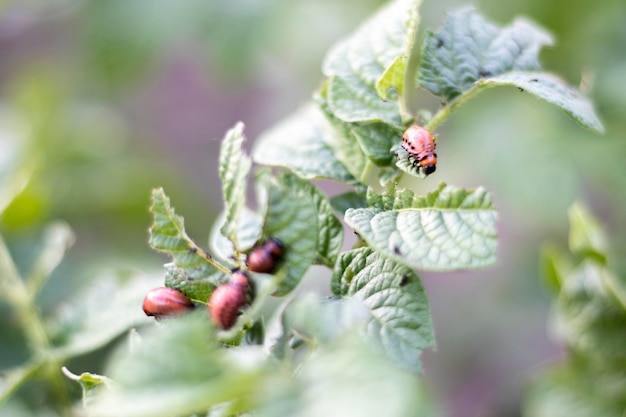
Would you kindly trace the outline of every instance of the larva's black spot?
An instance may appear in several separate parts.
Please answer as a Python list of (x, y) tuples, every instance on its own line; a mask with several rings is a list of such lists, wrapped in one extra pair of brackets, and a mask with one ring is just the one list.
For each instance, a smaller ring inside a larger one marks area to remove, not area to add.
[(400, 284), (400, 288), (401, 287), (405, 286), (408, 282), (408, 276), (406, 275), (404, 275), (401, 280), (399, 286)]

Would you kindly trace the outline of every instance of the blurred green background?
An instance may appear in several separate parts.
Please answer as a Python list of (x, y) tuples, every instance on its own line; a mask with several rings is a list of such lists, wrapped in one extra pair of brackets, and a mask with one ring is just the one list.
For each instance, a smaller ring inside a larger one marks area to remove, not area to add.
[[(97, 280), (99, 270), (112, 268), (155, 271), (166, 260), (149, 250), (147, 240), (149, 194), (152, 187), (163, 186), (197, 242), (204, 242), (221, 204), (217, 170), (219, 139), (238, 120), (244, 121), (249, 142), (306, 100), (322, 79), (320, 68), (325, 51), (383, 3), (379, 0), (306, 1), (272, 0), (118, 0), (96, 1), (64, 0), (0, 1), (0, 187), (17, 172), (30, 174), (28, 185), (0, 218), (0, 229), (20, 267), (27, 269), (43, 227), (52, 220), (65, 220), (76, 233), (76, 243), (46, 286), (38, 301), (44, 318), (74, 301), (77, 292)], [(482, 185), (492, 192), (499, 211), (499, 264), (486, 270), (446, 274), (422, 273), (431, 301), (438, 348), (426, 355), (425, 377), (446, 416), (516, 416), (525, 382), (536, 367), (559, 356), (561, 350), (548, 336), (549, 297), (538, 276), (538, 256), (541, 244), (548, 240), (564, 243), (567, 236), (567, 209), (574, 200), (584, 201), (609, 229), (614, 242), (616, 267), (623, 271), (626, 242), (626, 141), (626, 4), (623, 0), (474, 1), (481, 13), (502, 25), (522, 14), (554, 33), (557, 45), (542, 52), (543, 67), (589, 92), (608, 132), (601, 137), (584, 130), (558, 110), (514, 89), (489, 90), (453, 115), (440, 130), (438, 173), (413, 185), (422, 193), (435, 188), (442, 181), (467, 188)], [(0, 370), (25, 361), (24, 341), (8, 307), (0, 303)], [(423, 2), (421, 30), (438, 28), (447, 10), (470, 3), (450, 0)], [(38, 411), (47, 407), (35, 386), (27, 386), (10, 399), (10, 404)], [(90, 355), (75, 363), (76, 372), (101, 370), (103, 355)], [(434, 110), (437, 105), (424, 91), (419, 104)]]

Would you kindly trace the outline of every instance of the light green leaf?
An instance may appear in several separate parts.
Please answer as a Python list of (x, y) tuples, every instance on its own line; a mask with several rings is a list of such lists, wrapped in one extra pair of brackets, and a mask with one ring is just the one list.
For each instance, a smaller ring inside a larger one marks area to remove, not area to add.
[(55, 347), (48, 353), (49, 357), (53, 357), (60, 361), (96, 350), (106, 345), (130, 329), (143, 323), (150, 323), (155, 320), (146, 316), (141, 308), (143, 299), (149, 290), (159, 285), (162, 279), (152, 276), (133, 275), (125, 276), (118, 271), (114, 272), (106, 271), (102, 275), (98, 276), (93, 280), (94, 284), (81, 293), (76, 295), (74, 303), (64, 305), (54, 319), (55, 326), (52, 338)]
[[(408, 55), (400, 55), (388, 66), (376, 83), (376, 91), (379, 97), (384, 101), (392, 100), (399, 95), (402, 96), (404, 93), (404, 80)], [(389, 93), (391, 89), (395, 89), (395, 93), (392, 97)]]
[(161, 187), (152, 191), (152, 205), (150, 210), (154, 217), (153, 223), (150, 229), (150, 235), (149, 244), (155, 249), (168, 254), (172, 257), (174, 264), (179, 268), (183, 269), (190, 279), (201, 279), (212, 275), (217, 271), (228, 273), (229, 269), (219, 264), (206, 252), (196, 245), (186, 233), (184, 227), (184, 221), (182, 217), (177, 215), (171, 206), (169, 197), (167, 197)]
[(410, 0), (396, 0), (383, 7), (380, 11), (356, 30), (354, 34), (334, 47), (326, 56), (323, 66), (324, 75), (329, 77), (327, 96), (330, 113), (344, 122), (381, 122), (401, 128), (402, 124), (398, 103), (394, 101), (383, 101), (379, 96), (379, 90), (384, 89), (383, 97), (388, 98), (386, 94), (388, 87), (394, 86), (399, 90), (404, 90), (403, 82), (399, 84), (399, 77), (391, 74), (402, 72), (404, 59), (399, 57), (406, 56), (413, 40), (417, 23), (417, 11), (420, 1)]
[(419, 71), (419, 84), (436, 95), (441, 96), (450, 101), (470, 89), (476, 81), (482, 78), (493, 77), (514, 70), (540, 70), (538, 55), (541, 47), (553, 44), (551, 35), (527, 20), (518, 18), (509, 26), (502, 28), (488, 21), (472, 8), (464, 8), (448, 15), (441, 29), (435, 33), (427, 32), (422, 48), (422, 59)]
[(287, 300), (277, 309), (270, 322), (264, 341), (264, 349), (278, 359), (284, 359), (289, 349), (294, 349), (294, 343), (301, 342), (312, 350), (318, 348), (322, 344), (328, 344), (339, 339), (349, 332), (366, 326), (370, 316), (369, 312), (359, 300), (353, 299), (330, 298), (322, 299), (316, 294), (309, 293), (301, 297)]
[(249, 157), (244, 154), (242, 147), (245, 138), (243, 133), (244, 127), (243, 123), (239, 122), (231, 129), (226, 134), (222, 142), (219, 161), (219, 174), (222, 184), (225, 207), (226, 218), (221, 230), (222, 234), (230, 240), (237, 251), (240, 249), (237, 239), (237, 232), (239, 228), (239, 218), (241, 209), (245, 207), (247, 183), (248, 174), (251, 167), (251, 161)]
[(612, 378), (608, 375), (587, 372), (574, 365), (573, 361), (566, 361), (565, 363), (554, 366), (544, 371), (534, 379), (527, 390), (523, 406), (523, 416), (528, 417), (587, 417), (592, 416), (615, 417), (623, 417), (623, 413), (626, 406), (624, 402), (626, 387), (623, 375), (616, 375)]
[[(42, 360), (31, 360), (30, 362), (11, 369), (4, 369), (0, 377), (0, 404), (3, 404), (21, 385), (30, 379), (45, 366), (45, 362)], [(1, 405), (0, 406), (0, 411), (2, 411)]]
[(35, 160), (30, 160), (28, 141), (29, 127), (26, 120), (22, 119), (5, 108), (0, 114), (0, 216), (11, 203), (27, 186), (36, 167)]
[(605, 264), (607, 261), (606, 256), (608, 249), (608, 240), (604, 230), (598, 222), (584, 206), (578, 203), (574, 203), (569, 209), (568, 214), (570, 226), (569, 241), (569, 247), (572, 253), (587, 256), (591, 256), (600, 263)]
[[(373, 249), (410, 267), (440, 271), (464, 268), (477, 268), (489, 265), (494, 263), (497, 242), (495, 224), (497, 214), (491, 203), (490, 196), (482, 187), (472, 191), (460, 189), (442, 184), (439, 189), (423, 197), (416, 197), (409, 191), (399, 192), (398, 197), (386, 195), (379, 197), (379, 203), (369, 208), (350, 209), (346, 211), (345, 220)], [(375, 198), (371, 197), (371, 204)]]
[(62, 371), (65, 376), (70, 379), (77, 382), (81, 386), (83, 394), (82, 397), (83, 404), (85, 407), (89, 407), (89, 402), (102, 386), (109, 386), (112, 381), (108, 378), (104, 376), (87, 372), (77, 375), (68, 370), (66, 367), (62, 367)]
[(477, 87), (486, 86), (512, 85), (536, 96), (541, 99), (562, 109), (565, 113), (583, 126), (600, 133), (604, 131), (603, 125), (595, 112), (592, 102), (578, 90), (570, 86), (564, 81), (556, 76), (548, 73), (538, 72), (534, 72), (514, 71), (503, 74), (497, 77), (493, 77), (482, 80), (477, 84)]
[(431, 315), (427, 297), (419, 278), (411, 268), (384, 257), (370, 248), (362, 248), (342, 253), (333, 273), (331, 287), (334, 293), (346, 297), (355, 297), (363, 302), (372, 315), (365, 330), (371, 339), (379, 341), (390, 359), (398, 364), (414, 371), (419, 371), (421, 367), (419, 356), (424, 349), (435, 346), (435, 342)]
[(604, 267), (593, 261), (585, 260), (565, 278), (557, 298), (555, 315), (553, 328), (557, 337), (578, 353), (588, 358), (597, 364), (612, 364), (616, 365), (626, 363), (626, 352), (623, 348), (626, 344), (626, 305), (622, 304), (614, 295), (612, 284), (619, 280)]
[(316, 97), (318, 103), (320, 107), (330, 124), (331, 128), (330, 134), (327, 138), (327, 143), (335, 156), (346, 168), (355, 179), (361, 183), (366, 183), (366, 175), (369, 163), (367, 158), (355, 137), (352, 130), (355, 124), (346, 123), (334, 116), (328, 106), (328, 102), (324, 93), (327, 91), (323, 90), (321, 94)]
[(317, 248), (317, 257), (316, 262), (330, 267), (334, 266), (336, 260), (343, 243), (343, 227), (333, 212), (327, 196), (320, 191), (315, 185), (296, 176), (285, 172), (281, 177), (281, 181), (286, 185), (292, 189), (299, 189), (308, 194), (317, 212), (317, 225), (318, 229)]
[(285, 375), (276, 378), (267, 386), (258, 415), (262, 417), (289, 417), (293, 416), (306, 417), (342, 417), (349, 416), (370, 417), (393, 416), (435, 416), (418, 378), (402, 369), (380, 352), (376, 345), (364, 343), (360, 336), (351, 333), (336, 342), (322, 347), (301, 366), (295, 376)]
[(316, 179), (321, 178), (347, 182), (355, 181), (353, 177), (343, 164), (337, 158), (329, 145), (333, 129), (321, 111), (311, 103), (300, 109), (279, 124), (267, 131), (258, 138), (255, 144), (252, 155), (256, 163), (265, 165), (285, 167), (290, 169), (300, 176), (307, 179)]
[[(237, 233), (237, 238), (239, 245), (239, 249), (244, 252), (252, 248), (255, 243), (260, 240), (262, 232), (262, 220), (260, 215), (244, 206), (240, 213), (239, 227)], [(209, 240), (209, 248), (214, 257), (230, 263), (234, 252), (234, 248), (231, 241), (224, 237), (220, 232), (225, 219), (225, 213), (222, 211), (215, 221), (211, 230)]]
[(418, 178), (426, 178), (426, 176), (423, 169), (420, 169), (415, 163), (415, 159), (402, 147), (400, 142), (398, 142), (392, 146), (391, 151), (392, 154), (396, 155), (396, 159), (395, 166), (402, 171), (411, 175)]
[(267, 186), (267, 211), (265, 215), (264, 230), (263, 235), (277, 238), (282, 242), (285, 248), (285, 253), (278, 269), (274, 274), (277, 280), (277, 285), (276, 295), (281, 296), (290, 292), (300, 281), (309, 267), (315, 260), (318, 236), (319, 235), (317, 211), (309, 191), (300, 187), (292, 181), (285, 180), (285, 173), (277, 179), (271, 178), (265, 173), (259, 180)]
[(74, 234), (66, 223), (58, 223), (47, 226), (41, 246), (41, 251), (33, 264), (32, 268), (25, 281), (27, 286), (28, 293), (32, 295), (37, 294), (52, 272), (62, 261), (66, 251), (74, 242)]
[[(175, 417), (208, 411), (211, 406), (237, 399), (239, 407), (245, 407), (245, 399), (260, 386), (264, 363), (255, 359), (239, 348), (217, 349), (214, 330), (204, 312), (197, 312), (169, 321), (164, 321), (143, 334), (142, 343), (130, 352), (125, 348), (117, 350), (105, 371), (116, 383), (96, 397), (88, 410), (90, 417)], [(236, 406), (233, 412), (243, 411)]]

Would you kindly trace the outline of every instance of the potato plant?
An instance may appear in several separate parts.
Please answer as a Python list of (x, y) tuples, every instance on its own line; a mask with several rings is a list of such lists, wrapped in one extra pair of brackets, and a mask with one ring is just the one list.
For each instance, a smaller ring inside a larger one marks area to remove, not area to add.
[[(78, 412), (91, 416), (322, 416), (436, 416), (436, 408), (422, 384), (420, 354), (436, 345), (428, 298), (418, 272), (484, 268), (497, 262), (497, 212), (487, 188), (466, 189), (443, 183), (426, 193), (416, 191), (415, 185), (428, 174), (435, 178), (434, 166), (425, 170), (420, 158), (401, 143), (404, 132), (416, 124), (432, 135), (431, 158), (436, 142), (447, 139), (436, 131), (461, 106), (486, 89), (508, 86), (512, 94), (529, 94), (561, 109), (582, 127), (601, 133), (604, 128), (587, 97), (555, 75), (542, 70), (538, 56), (542, 47), (553, 44), (551, 34), (522, 17), (503, 27), (489, 21), (472, 7), (449, 12), (439, 28), (419, 35), (419, 0), (394, 0), (329, 50), (322, 65), (324, 80), (309, 102), (255, 140), (250, 155), (244, 150), (245, 126), (240, 121), (222, 139), (218, 168), (222, 186), (211, 198), (224, 200), (224, 212), (207, 227), (208, 241), (194, 238), (163, 188), (152, 190), (150, 245), (170, 258), (163, 271), (163, 285), (183, 295), (184, 314), (159, 318), (151, 328), (142, 328), (111, 357), (105, 375), (65, 373), (84, 387), (84, 401)], [(548, 279), (555, 291), (558, 332), (571, 350), (571, 360), (533, 381), (525, 411), (528, 416), (583, 415), (621, 416), (624, 409), (624, 377), (616, 369), (624, 363), (622, 343), (602, 344), (617, 335), (626, 320), (624, 284), (608, 272), (605, 249), (592, 219), (577, 206), (572, 209), (572, 250), (575, 262), (562, 252), (548, 251), (544, 257)], [(97, 348), (139, 322), (133, 315), (92, 344), (89, 335), (55, 347), (54, 362), (33, 362), (36, 370)], [(302, 279), (315, 280), (313, 265), (329, 270), (329, 297), (299, 288)], [(269, 242), (279, 242), (261, 272), (250, 265), (251, 253)], [(221, 303), (235, 302), (236, 315), (224, 323), (211, 296), (222, 291)], [(413, 108), (417, 94), (435, 95), (441, 103), (437, 109)], [(605, 378), (613, 391), (578, 396), (596, 378)], [(340, 183), (346, 191), (330, 197), (321, 190), (318, 179)], [(252, 190), (256, 192), (256, 205), (246, 201)], [(573, 410), (570, 398), (585, 404)], [(550, 411), (559, 402), (561, 414)], [(17, 379), (6, 395), (20, 384)], [(581, 317), (580, 310), (593, 310)]]

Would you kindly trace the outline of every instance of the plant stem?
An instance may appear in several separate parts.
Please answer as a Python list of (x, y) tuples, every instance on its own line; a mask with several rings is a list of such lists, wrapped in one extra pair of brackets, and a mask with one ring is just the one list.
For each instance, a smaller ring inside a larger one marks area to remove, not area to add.
[(21, 322), (21, 326), (35, 361), (40, 361), (43, 365), (44, 373), (60, 402), (60, 411), (64, 416), (69, 417), (73, 415), (71, 409), (68, 395), (60, 371), (60, 366), (57, 361), (48, 357), (47, 352), (50, 347), (50, 342), (45, 329), (43, 321), (35, 304), (35, 294), (31, 294), (21, 278), (4, 241), (0, 235), (0, 272), (2, 276), (0, 286), (8, 300), (17, 311)]
[(439, 125), (443, 123), (451, 114), (454, 111), (479, 92), (489, 87), (488, 85), (480, 84), (475, 84), (473, 87), (454, 99), (454, 100), (447, 105), (441, 108), (429, 121), (424, 127), (426, 129), (431, 132), (437, 129)]

